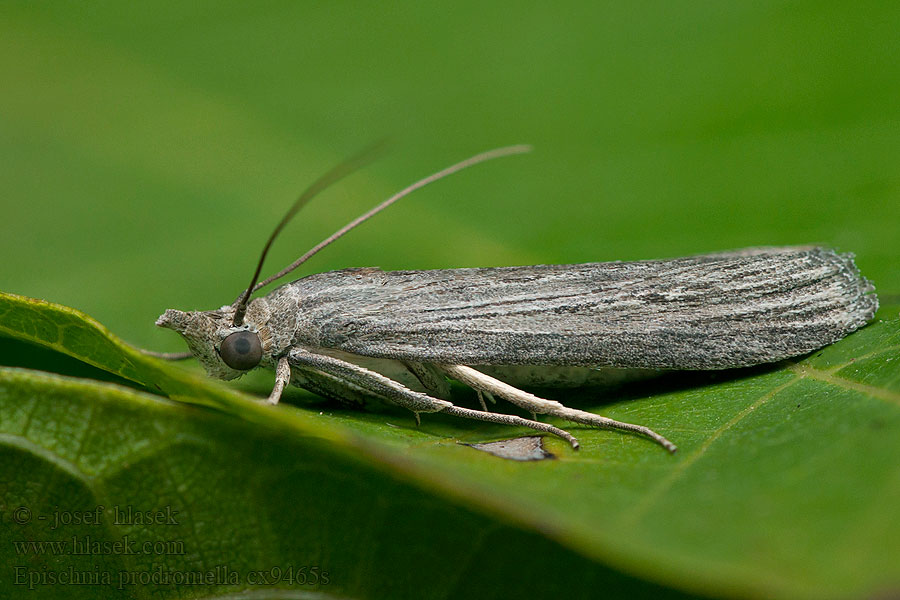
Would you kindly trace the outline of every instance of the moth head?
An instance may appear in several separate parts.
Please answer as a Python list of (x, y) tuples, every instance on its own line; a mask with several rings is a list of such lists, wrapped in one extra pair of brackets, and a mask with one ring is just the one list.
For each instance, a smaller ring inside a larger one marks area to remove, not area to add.
[(228, 380), (237, 378), (257, 366), (266, 359), (270, 344), (268, 330), (265, 326), (268, 311), (255, 300), (249, 307), (246, 319), (240, 327), (232, 325), (234, 309), (228, 305), (213, 311), (184, 311), (169, 309), (156, 321), (156, 325), (177, 331), (185, 340), (190, 350), (212, 377)]

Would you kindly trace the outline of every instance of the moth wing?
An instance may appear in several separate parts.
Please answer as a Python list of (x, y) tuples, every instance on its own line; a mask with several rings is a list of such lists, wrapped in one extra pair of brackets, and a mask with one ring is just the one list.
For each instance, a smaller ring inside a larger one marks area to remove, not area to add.
[(296, 341), (362, 355), (432, 363), (475, 365), (563, 365), (687, 369), (717, 369), (753, 365), (805, 354), (842, 338), (871, 320), (878, 304), (871, 284), (860, 275), (850, 255), (816, 247), (760, 248), (666, 260), (419, 271), (344, 270), (310, 276), (287, 285), (298, 297), (299, 315)]

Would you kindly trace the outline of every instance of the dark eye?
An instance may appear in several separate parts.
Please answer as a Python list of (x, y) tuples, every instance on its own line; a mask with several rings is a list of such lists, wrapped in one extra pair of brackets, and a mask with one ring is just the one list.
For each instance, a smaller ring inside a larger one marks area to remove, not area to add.
[(240, 331), (230, 334), (221, 344), (219, 353), (223, 361), (230, 367), (237, 370), (248, 370), (257, 366), (261, 360), (262, 354), (261, 344), (258, 335), (249, 331)]

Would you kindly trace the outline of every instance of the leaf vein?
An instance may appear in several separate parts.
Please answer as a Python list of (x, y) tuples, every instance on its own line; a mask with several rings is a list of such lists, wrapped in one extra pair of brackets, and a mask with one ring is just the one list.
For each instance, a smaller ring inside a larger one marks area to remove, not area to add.
[(642, 518), (667, 490), (671, 488), (699, 459), (703, 457), (711, 445), (727, 431), (779, 393), (802, 379), (799, 375), (772, 389), (742, 410), (726, 423), (715, 430), (700, 446), (659, 482), (655, 489), (650, 491), (629, 511), (623, 512), (622, 521), (624, 529), (630, 529)]
[(806, 377), (820, 381), (845, 389), (862, 393), (900, 406), (900, 394), (890, 390), (838, 377), (829, 372), (801, 365), (792, 365), (788, 368), (800, 377)]

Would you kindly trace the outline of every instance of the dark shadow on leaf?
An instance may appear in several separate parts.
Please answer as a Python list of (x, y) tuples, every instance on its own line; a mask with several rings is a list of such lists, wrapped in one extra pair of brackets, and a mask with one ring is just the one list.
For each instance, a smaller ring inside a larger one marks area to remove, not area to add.
[(32, 369), (69, 376), (113, 383), (139, 390), (159, 394), (158, 390), (146, 388), (139, 384), (88, 364), (77, 359), (51, 349), (24, 341), (0, 335), (0, 365), (5, 366)]

